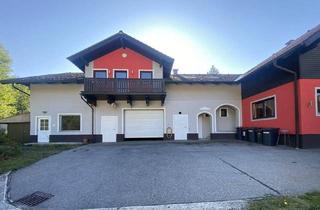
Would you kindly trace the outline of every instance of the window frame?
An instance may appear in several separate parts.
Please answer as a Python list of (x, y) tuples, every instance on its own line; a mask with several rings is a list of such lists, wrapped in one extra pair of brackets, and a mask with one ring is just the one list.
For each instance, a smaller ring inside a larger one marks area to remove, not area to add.
[[(127, 69), (113, 69), (113, 78), (116, 79), (128, 79), (129, 77), (129, 70)], [(115, 75), (116, 77), (116, 72), (126, 72), (126, 78), (116, 78)]]
[[(228, 108), (220, 108), (220, 117), (224, 118), (227, 117), (228, 117)], [(222, 109), (226, 110), (226, 116), (222, 116)]]
[[(277, 119), (277, 100), (276, 95), (272, 95), (270, 96), (266, 96), (268, 97), (261, 98), (257, 100), (250, 102), (250, 109), (251, 121), (257, 121), (266, 120), (270, 120)], [(272, 98), (274, 99), (274, 116), (272, 117), (257, 118), (255, 119), (253, 115), (253, 104), (260, 102), (265, 101), (269, 99), (273, 99)]]
[[(320, 91), (320, 88), (320, 87), (315, 87), (315, 112), (317, 117), (320, 117), (320, 112), (318, 111), (320, 107), (320, 102), (318, 105), (318, 99), (317, 101), (318, 96), (318, 92), (319, 90)], [(319, 92), (319, 96), (320, 94), (320, 92)]]
[[(108, 78), (108, 69), (93, 69), (93, 78), (96, 78), (98, 77), (96, 77), (95, 72), (105, 72), (106, 73), (106, 77), (104, 78)], [(98, 78), (99, 79), (104, 79), (102, 78)]]
[[(64, 132), (62, 133), (71, 132), (82, 132), (82, 113), (58, 113), (57, 120), (57, 132)], [(61, 130), (61, 124), (62, 124), (60, 120), (60, 116), (80, 116), (80, 129), (78, 130)]]
[(150, 71), (151, 75), (151, 79), (155, 78), (154, 77), (154, 74), (153, 69), (140, 69), (138, 72), (139, 79), (141, 79), (141, 72), (148, 72), (149, 73)]

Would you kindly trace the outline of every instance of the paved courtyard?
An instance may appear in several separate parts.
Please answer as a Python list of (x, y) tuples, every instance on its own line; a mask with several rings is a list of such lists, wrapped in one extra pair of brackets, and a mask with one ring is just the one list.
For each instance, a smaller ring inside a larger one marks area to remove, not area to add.
[(40, 191), (53, 194), (54, 197), (40, 204), (35, 208), (70, 209), (133, 206), (140, 205), (150, 205), (215, 201), (245, 199), (264, 196), (270, 194), (295, 194), (309, 191), (320, 190), (320, 149), (306, 150), (298, 150), (286, 147), (271, 147), (234, 140), (221, 142), (196, 144), (180, 143), (150, 142), (130, 142), (115, 144), (96, 144), (84, 146), (49, 157), (23, 169), (19, 170), (12, 174), (10, 186), (10, 198), (15, 200), (36, 191)]

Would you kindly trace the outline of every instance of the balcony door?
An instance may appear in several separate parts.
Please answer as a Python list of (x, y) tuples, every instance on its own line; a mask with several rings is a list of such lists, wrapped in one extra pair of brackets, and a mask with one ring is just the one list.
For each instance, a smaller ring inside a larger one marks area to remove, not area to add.
[(129, 81), (124, 80), (128, 78), (128, 72), (125, 70), (115, 70), (114, 73), (114, 77), (116, 80), (116, 86), (117, 92), (124, 93), (129, 92), (128, 87), (129, 89), (128, 82)]
[(115, 70), (114, 77), (114, 78), (119, 79), (127, 79), (128, 77), (128, 72), (125, 70)]
[(152, 80), (153, 76), (153, 72), (151, 71), (140, 71), (139, 74), (140, 80), (141, 78), (140, 84), (141, 82), (141, 87), (143, 87), (144, 91), (147, 92), (152, 92), (153, 88), (157, 88), (152, 86), (154, 86), (154, 84)]

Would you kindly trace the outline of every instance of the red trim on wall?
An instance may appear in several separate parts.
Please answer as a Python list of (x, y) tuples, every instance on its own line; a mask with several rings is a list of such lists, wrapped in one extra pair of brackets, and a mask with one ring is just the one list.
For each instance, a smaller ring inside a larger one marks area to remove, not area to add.
[(316, 116), (316, 110), (315, 89), (316, 87), (320, 87), (320, 79), (300, 79), (298, 80), (299, 88), (299, 97), (300, 119), (301, 121), (300, 126), (300, 130), (301, 134), (320, 134), (320, 116)]
[[(243, 127), (270, 127), (279, 128), (284, 130), (288, 130), (290, 134), (294, 134), (295, 132), (294, 106), (294, 93), (293, 82), (288, 83), (260, 93), (242, 100), (242, 105)], [(266, 119), (252, 120), (251, 111), (251, 102), (268, 97), (271, 96), (276, 96), (276, 119)]]
[[(122, 49), (124, 48), (120, 48), (93, 61), (93, 69), (97, 68), (98, 69), (108, 69), (108, 78), (113, 78), (113, 69), (128, 69), (129, 74), (129, 78), (139, 78), (139, 70), (142, 69), (151, 69), (153, 68), (152, 64), (152, 60), (128, 48)], [(126, 57), (123, 56), (125, 53)]]

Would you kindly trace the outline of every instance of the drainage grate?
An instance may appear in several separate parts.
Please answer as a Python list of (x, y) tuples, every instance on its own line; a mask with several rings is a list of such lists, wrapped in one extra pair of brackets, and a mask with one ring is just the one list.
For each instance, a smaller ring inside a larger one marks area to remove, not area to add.
[(21, 205), (25, 205), (31, 207), (35, 206), (49, 199), (54, 196), (54, 195), (38, 191), (31, 194), (21, 198), (13, 202), (14, 204)]

